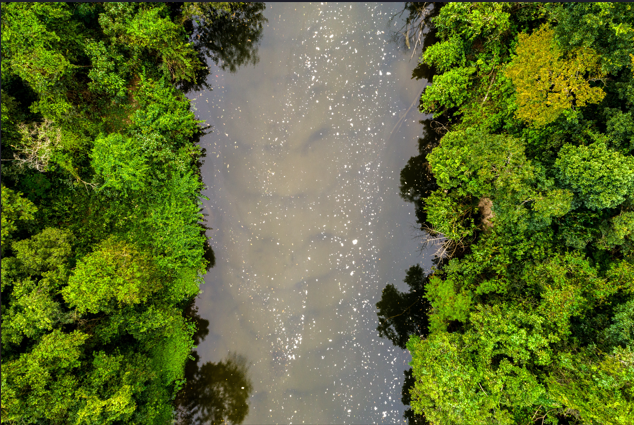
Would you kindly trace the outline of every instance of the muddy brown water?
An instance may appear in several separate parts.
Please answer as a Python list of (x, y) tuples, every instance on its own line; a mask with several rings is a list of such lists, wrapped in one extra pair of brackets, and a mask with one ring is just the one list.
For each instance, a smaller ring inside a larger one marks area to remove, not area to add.
[(419, 253), (420, 240), (415, 227), (414, 206), (399, 198), (399, 174), (409, 158), (417, 154), (417, 138), (421, 133), (417, 101), (426, 81), (411, 79), (417, 60), (402, 42), (394, 41), (394, 31), (402, 26), (402, 18), (389, 19), (403, 8), (402, 3), (267, 3), (258, 65), (243, 67), (234, 73), (224, 72), (210, 63), (212, 91), (192, 93), (198, 116), (214, 128), (201, 142), (207, 153), (202, 169), (208, 200), (203, 204), (217, 265), (207, 273), (197, 305), (201, 316), (210, 322), (209, 333), (197, 349), (201, 362), (218, 362), (235, 352), (247, 359), (253, 388), (245, 424), (284, 423), (402, 423), (401, 385), (411, 356), (377, 335), (376, 305), (387, 282), (404, 289), (405, 270), (417, 263), (429, 268), (429, 259)]

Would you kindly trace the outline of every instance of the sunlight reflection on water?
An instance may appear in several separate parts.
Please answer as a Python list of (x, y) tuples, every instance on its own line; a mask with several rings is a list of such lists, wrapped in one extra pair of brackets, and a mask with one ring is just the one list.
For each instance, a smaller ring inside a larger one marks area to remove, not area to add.
[(376, 304), (386, 283), (393, 283), (402, 289), (406, 269), (424, 260), (417, 254), (418, 241), (411, 227), (415, 222), (414, 207), (399, 198), (399, 173), (410, 157), (417, 154), (416, 139), (420, 135), (419, 114), (411, 105), (419, 96), (425, 81), (410, 80), (415, 61), (408, 61), (411, 53), (390, 42), (390, 30), (396, 28), (388, 19), (400, 10), (401, 4), (267, 4), (263, 39), (259, 49), (260, 62), (254, 67), (246, 67), (233, 74), (214, 69), (209, 79), (214, 91), (194, 94), (198, 117), (213, 125), (213, 132), (201, 141), (207, 152), (202, 171), (210, 201), (204, 203), (217, 264), (208, 274), (197, 303), (201, 316), (210, 321), (209, 334), (197, 349), (202, 361), (219, 361), (232, 351), (248, 358), (254, 390), (246, 423), (402, 423), (401, 385), (410, 355), (377, 336)]

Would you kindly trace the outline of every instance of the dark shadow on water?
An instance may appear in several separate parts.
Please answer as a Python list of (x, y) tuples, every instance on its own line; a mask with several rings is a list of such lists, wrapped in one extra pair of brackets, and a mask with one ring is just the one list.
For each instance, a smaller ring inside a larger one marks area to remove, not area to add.
[(425, 79), (431, 84), (434, 72), (430, 65), (420, 62), (421, 54), (428, 47), (437, 41), (432, 19), (437, 16), (440, 11), (442, 4), (434, 2), (406, 2), (402, 11), (394, 15), (392, 19), (405, 15), (405, 17), (403, 25), (390, 31), (390, 41), (395, 44), (401, 49), (409, 51), (412, 60), (416, 60), (419, 64), (412, 72), (412, 79), (418, 80)]
[(410, 335), (426, 336), (428, 332), (428, 313), (431, 307), (429, 301), (424, 297), (425, 287), (428, 282), (428, 277), (419, 265), (413, 265), (408, 271), (404, 281), (409, 287), (410, 292), (404, 293), (397, 290), (393, 284), (388, 284), (383, 290), (381, 300), (376, 304), (379, 323), (377, 330), (380, 336), (387, 338), (395, 345), (405, 350)]
[[(429, 277), (419, 265), (413, 265), (408, 271), (404, 281), (408, 284), (409, 292), (400, 292), (393, 284), (389, 284), (384, 288), (381, 299), (376, 305), (379, 323), (377, 330), (380, 336), (388, 339), (395, 345), (404, 349), (411, 335), (417, 335), (423, 338), (427, 337), (429, 333), (429, 327), (428, 314), (431, 308), (431, 304), (424, 296), (426, 291), (425, 287), (429, 281)], [(415, 380), (411, 368), (405, 372), (405, 378), (402, 390), (402, 401), (405, 406), (409, 406), (411, 402), (410, 390), (414, 385)], [(424, 415), (417, 415), (409, 407), (403, 414), (409, 425), (429, 425)]]
[[(236, 72), (240, 66), (258, 64), (258, 48), (263, 30), (263, 23), (267, 21), (262, 14), (266, 7), (264, 3), (169, 3), (169, 9), (173, 18), (179, 18), (201, 62), (208, 63), (208, 58), (223, 71)], [(174, 401), (176, 424), (242, 424), (249, 412), (248, 399), (254, 389), (248, 375), (248, 365), (246, 357), (231, 352), (223, 361), (200, 363), (200, 356), (194, 349), (185, 366), (186, 382)], [(209, 321), (200, 317), (193, 298), (186, 307), (183, 315), (196, 324), (196, 332), (193, 337), (195, 347), (209, 334)], [(191, 91), (212, 90), (207, 79), (211, 71), (207, 66), (196, 71), (196, 82), (180, 82), (178, 88), (186, 93)], [(215, 255), (208, 239), (204, 247), (204, 257), (207, 262), (207, 272), (215, 265)], [(191, 142), (199, 146), (200, 138), (211, 132), (211, 127), (205, 127), (195, 134)], [(203, 149), (197, 160), (198, 176), (202, 183), (201, 169), (206, 153)], [(203, 236), (210, 229), (204, 220), (199, 225)]]
[[(436, 31), (433, 30), (433, 24), (431, 19), (437, 16), (441, 8), (438, 3), (434, 3), (429, 13), (424, 18), (423, 23), (429, 30), (424, 33), (424, 38), (422, 42), (421, 54), (430, 46), (437, 42)], [(423, 79), (427, 80), (429, 84), (432, 83), (434, 71), (428, 64), (424, 63), (419, 59), (419, 64), (412, 72), (412, 79), (418, 80)], [(406, 3), (409, 5), (421, 5), (424, 3)]]
[[(213, 268), (215, 265), (216, 260), (215, 259), (215, 255), (210, 243), (209, 239), (207, 239), (205, 243), (204, 257), (207, 262), (207, 264), (206, 269), (208, 273), (212, 267)], [(204, 235), (209, 228), (207, 228), (203, 226), (204, 228), (203, 233)]]
[[(184, 23), (184, 24), (200, 60), (204, 63), (209, 59), (224, 71), (236, 72), (239, 67), (246, 65), (254, 65), (259, 62), (258, 47), (262, 37), (263, 25), (267, 21), (262, 12), (266, 9), (265, 3), (227, 3), (228, 11), (215, 7), (213, 3), (193, 3), (186, 7), (194, 8), (195, 18)], [(186, 92), (211, 88), (206, 80), (211, 71), (207, 68), (199, 69), (196, 83), (183, 83), (181, 89)]]
[[(175, 409), (176, 425), (213, 425), (229, 423), (237, 425), (243, 423), (249, 412), (248, 400), (253, 390), (252, 382), (248, 376), (248, 366), (246, 358), (235, 353), (231, 353), (223, 360), (219, 362), (207, 362), (200, 365), (200, 357), (194, 349), (191, 354), (193, 358), (188, 360), (185, 367), (186, 382), (182, 390), (178, 393), (174, 403)], [(196, 323), (197, 330), (194, 336), (194, 344), (198, 345), (209, 333), (209, 321), (200, 317), (193, 300), (185, 312), (187, 317)]]
[(419, 155), (410, 158), (405, 166), (400, 173), (400, 195), (403, 200), (414, 203), (416, 214), (418, 224), (423, 228), (427, 225), (427, 218), (424, 201), (430, 194), (438, 188), (435, 177), (433, 176), (430, 165), (426, 157), (439, 143), (441, 136), (432, 126), (433, 120), (430, 118), (420, 121), (423, 126), (423, 137), (419, 137), (418, 142), (418, 147)]
[[(418, 224), (424, 229), (427, 225), (426, 214), (423, 200), (438, 188), (437, 184), (426, 157), (439, 143), (443, 133), (445, 123), (445, 116), (436, 121), (430, 115), (426, 119), (419, 121), (423, 128), (423, 136), (418, 138), (418, 147), (419, 155), (410, 158), (406, 166), (400, 172), (400, 197), (406, 201), (414, 203)], [(437, 41), (435, 28), (431, 20), (439, 14), (443, 4), (435, 3), (424, 3), (406, 2), (402, 13), (408, 13), (405, 27), (424, 27), (421, 54), (428, 47)], [(412, 78), (417, 80), (424, 79), (431, 85), (435, 70), (420, 60), (418, 65), (412, 72)]]
[[(411, 368), (403, 372), (405, 376), (404, 383), (402, 389), (402, 396), (401, 400), (404, 405), (408, 406), (411, 404), (411, 400), (410, 389), (414, 387), (415, 381), (412, 368)], [(408, 425), (430, 425), (426, 418), (424, 414), (420, 415), (415, 414), (411, 408), (408, 408), (404, 413), (404, 417), (407, 421)]]
[[(429, 332), (429, 312), (432, 306), (424, 296), (429, 277), (418, 264), (408, 269), (405, 280), (409, 288), (409, 292), (400, 292), (393, 284), (389, 284), (384, 288), (381, 299), (376, 305), (377, 309), (379, 335), (390, 340), (395, 345), (404, 349), (411, 335), (417, 335), (425, 339)], [(415, 207), (417, 222), (421, 231), (429, 228), (425, 206), (425, 200), (438, 186), (426, 156), (439, 144), (446, 129), (446, 116), (435, 120), (429, 115), (426, 119), (420, 121), (423, 127), (422, 136), (418, 138), (418, 155), (410, 158), (407, 164), (400, 172), (400, 195), (403, 200), (414, 203)], [(406, 2), (402, 12), (394, 16), (406, 14), (405, 24), (393, 34), (393, 41), (414, 52), (419, 64), (412, 72), (412, 79), (425, 79), (428, 83), (432, 83), (435, 70), (420, 60), (420, 53), (437, 41), (432, 18), (439, 14), (443, 4)], [(411, 404), (410, 390), (414, 387), (415, 379), (410, 368), (405, 373), (401, 402), (407, 407)], [(415, 414), (411, 408), (407, 408), (403, 416), (409, 425), (429, 425), (424, 414)], [(436, 258), (433, 262), (438, 267), (441, 261)]]
[(207, 271), (208, 271), (215, 266), (215, 255), (213, 250), (210, 245), (209, 241), (208, 240), (205, 245), (205, 253), (204, 257), (207, 261)]

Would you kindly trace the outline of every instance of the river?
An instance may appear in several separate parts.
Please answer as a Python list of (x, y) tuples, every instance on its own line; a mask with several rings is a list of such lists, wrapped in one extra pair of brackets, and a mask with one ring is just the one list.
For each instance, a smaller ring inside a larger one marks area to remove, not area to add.
[(399, 174), (409, 158), (418, 154), (416, 141), (421, 132), (417, 104), (426, 80), (411, 79), (418, 58), (394, 39), (394, 31), (402, 26), (402, 18), (389, 19), (403, 8), (401, 3), (267, 3), (258, 63), (229, 73), (209, 62), (211, 90), (191, 94), (198, 118), (212, 125), (212, 131), (200, 141), (207, 153), (201, 170), (209, 200), (203, 204), (217, 265), (208, 272), (196, 303), (200, 316), (209, 321), (209, 333), (197, 349), (201, 362), (220, 362), (232, 352), (244, 357), (249, 365), (248, 376), (253, 385), (245, 424), (286, 423), (402, 423), (404, 407), (400, 400), (404, 369), (408, 369), (409, 354), (377, 335), (376, 305), (387, 282), (405, 290), (405, 270), (417, 263), (429, 269), (429, 259), (421, 255), (413, 205), (399, 198)]

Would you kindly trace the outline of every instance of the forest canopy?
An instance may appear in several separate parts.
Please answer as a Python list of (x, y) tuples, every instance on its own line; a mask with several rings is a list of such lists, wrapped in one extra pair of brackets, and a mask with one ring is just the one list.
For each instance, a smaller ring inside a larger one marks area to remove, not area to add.
[[(380, 333), (411, 352), (412, 360), (402, 399), (413, 409), (405, 414), (411, 423), (450, 424), (631, 424), (634, 413), (634, 8), (628, 3), (447, 3), (430, 19), (435, 42), (423, 51), (420, 64), (434, 69), (433, 80), (421, 96), (421, 112), (431, 114), (430, 123), (437, 132), (420, 140), (420, 156), (413, 158), (401, 174), (403, 198), (416, 203), (418, 222), (438, 248), (432, 271), (412, 280), (413, 267), (406, 277), (411, 293), (397, 293), (389, 284), (379, 305)], [(401, 309), (418, 301), (400, 317)]]
[[(2, 3), (2, 404), (2, 423), (143, 424), (173, 423), (176, 418), (174, 400), (184, 382), (186, 361), (191, 357), (197, 323), (183, 314), (199, 291), (202, 277), (214, 256), (204, 234), (199, 163), (203, 153), (196, 143), (203, 132), (202, 122), (197, 120), (184, 90), (207, 87), (207, 57), (233, 71), (241, 64), (257, 62), (257, 46), (262, 30), (262, 3), (206, 3), (202, 11), (193, 3), (8, 3)], [(250, 41), (235, 49), (229, 36)], [(241, 395), (241, 419), (246, 415), (245, 393)], [(220, 413), (215, 418), (223, 421), (231, 412)]]

